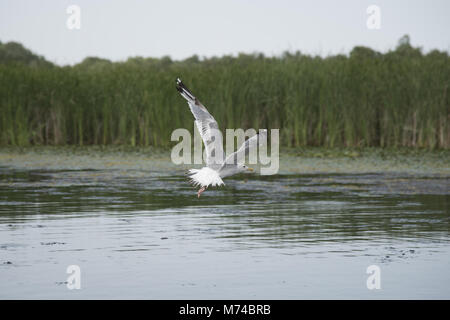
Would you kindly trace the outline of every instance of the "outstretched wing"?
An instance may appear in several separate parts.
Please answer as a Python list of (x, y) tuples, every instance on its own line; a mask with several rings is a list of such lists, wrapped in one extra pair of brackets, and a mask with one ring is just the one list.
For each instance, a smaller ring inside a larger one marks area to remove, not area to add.
[(222, 168), (224, 168), (227, 166), (235, 166), (240, 163), (244, 163), (246, 157), (249, 153), (250, 149), (252, 148), (257, 151), (257, 145), (261, 146), (262, 142), (267, 141), (267, 130), (265, 129), (259, 131), (259, 133), (251, 137), (245, 141), (237, 151), (231, 154), (226, 158)]
[(225, 157), (223, 149), (223, 138), (215, 119), (193, 94), (189, 91), (179, 78), (176, 79), (176, 87), (182, 97), (186, 99), (191, 111), (195, 118), (195, 122), (206, 149), (206, 162), (207, 166), (213, 169), (217, 169), (221, 167), (224, 161)]

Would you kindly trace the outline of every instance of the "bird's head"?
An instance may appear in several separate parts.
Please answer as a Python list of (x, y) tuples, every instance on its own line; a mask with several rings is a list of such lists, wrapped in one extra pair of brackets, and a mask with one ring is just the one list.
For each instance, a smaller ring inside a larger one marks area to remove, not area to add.
[(247, 166), (243, 164), (239, 164), (238, 167), (239, 171), (242, 172), (253, 172), (254, 170), (254, 169)]

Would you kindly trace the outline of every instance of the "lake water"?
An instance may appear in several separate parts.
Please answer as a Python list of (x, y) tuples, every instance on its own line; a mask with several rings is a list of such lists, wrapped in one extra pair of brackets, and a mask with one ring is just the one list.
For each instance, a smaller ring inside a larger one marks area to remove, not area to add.
[[(450, 299), (450, 271), (449, 157), (413, 155), (391, 157), (384, 155), (359, 155), (355, 157), (282, 156), (279, 174), (274, 176), (242, 175), (225, 180), (226, 187), (208, 190), (197, 200), (196, 191), (187, 182), (184, 172), (189, 166), (174, 166), (165, 152), (131, 152), (40, 148), (28, 150), (4, 150), (0, 152), (0, 299), (7, 299), (89, 299), (93, 298), (156, 299), (303, 299), (327, 298), (352, 299), (411, 299)], [(80, 267), (80, 289), (69, 290), (67, 269), (71, 264)], [(373, 264), (379, 267), (381, 288), (369, 290), (367, 268)]]

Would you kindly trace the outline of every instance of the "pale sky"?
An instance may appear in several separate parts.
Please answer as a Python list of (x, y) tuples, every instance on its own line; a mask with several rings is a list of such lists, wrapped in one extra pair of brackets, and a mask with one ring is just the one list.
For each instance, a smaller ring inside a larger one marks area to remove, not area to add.
[[(174, 59), (183, 59), (196, 54), (202, 57), (220, 56), (227, 54), (262, 52), (267, 55), (278, 55), (286, 50), (293, 51), (299, 50), (304, 53), (324, 55), (349, 52), (355, 45), (363, 45), (384, 52), (395, 47), (399, 38), (405, 34), (410, 34), (412, 45), (423, 47), (425, 52), (435, 49), (450, 51), (450, 0), (320, 0), (300, 1), (278, 0), (274, 1), (262, 0), (177, 0), (171, 1), (147, 0), (0, 0), (0, 42), (16, 41), (49, 60), (62, 65), (78, 63), (88, 56), (97, 56), (115, 61), (124, 60), (131, 56), (156, 57), (168, 55)], [(78, 5), (81, 10), (81, 29), (69, 30), (65, 24), (70, 15), (65, 11), (71, 5)], [(377, 5), (381, 11), (379, 31), (368, 29), (366, 23), (369, 16), (365, 10), (371, 5)]]

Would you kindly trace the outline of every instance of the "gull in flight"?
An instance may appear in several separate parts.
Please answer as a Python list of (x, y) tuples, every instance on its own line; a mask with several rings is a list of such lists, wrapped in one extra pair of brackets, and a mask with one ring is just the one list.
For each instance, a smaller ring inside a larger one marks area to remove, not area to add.
[(199, 132), (205, 146), (206, 156), (206, 167), (199, 169), (189, 169), (190, 181), (194, 186), (200, 187), (197, 193), (198, 197), (210, 186), (219, 186), (224, 185), (222, 178), (234, 175), (239, 173), (253, 170), (242, 163), (248, 153), (251, 147), (255, 147), (266, 139), (267, 130), (260, 130), (260, 133), (253, 136), (244, 142), (237, 151), (226, 157), (223, 151), (223, 139), (217, 123), (214, 118), (205, 107), (186, 87), (178, 77), (176, 83), (176, 87), (182, 97), (186, 99), (190, 109), (195, 119), (195, 124)]

